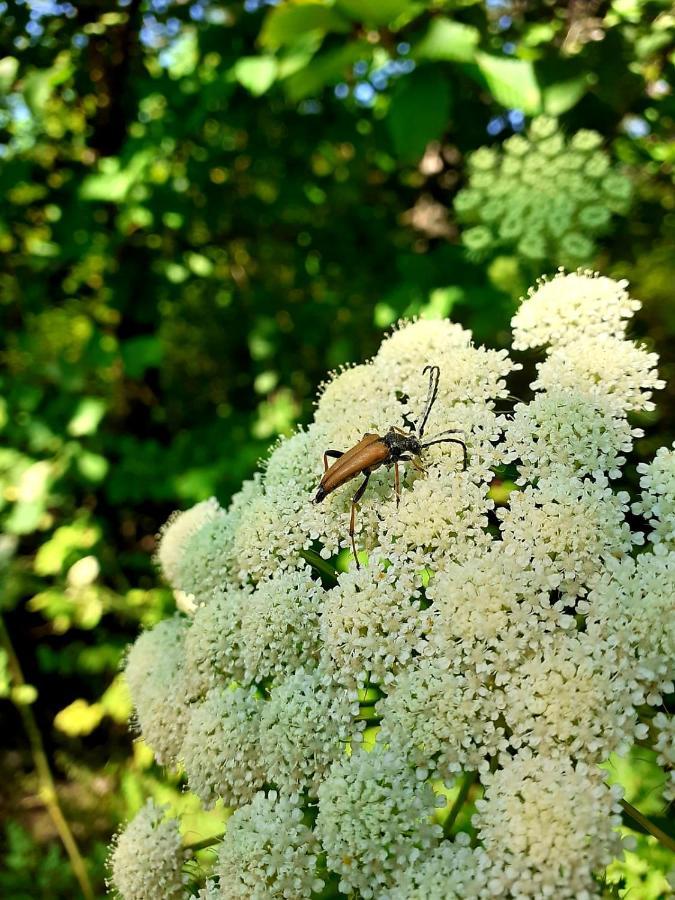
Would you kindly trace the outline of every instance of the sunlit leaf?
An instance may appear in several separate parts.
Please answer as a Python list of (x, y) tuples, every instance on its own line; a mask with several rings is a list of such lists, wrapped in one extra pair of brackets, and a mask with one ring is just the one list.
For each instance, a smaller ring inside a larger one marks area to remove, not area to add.
[(41, 544), (35, 557), (34, 567), (35, 573), (42, 576), (60, 573), (73, 555), (80, 555), (82, 551), (88, 550), (93, 547), (100, 537), (100, 528), (83, 522), (76, 522), (72, 524), (62, 526), (56, 529), (50, 539)]
[(8, 91), (16, 77), (19, 64), (18, 59), (10, 55), (0, 59), (0, 90), (4, 92)]
[(106, 412), (106, 403), (101, 398), (93, 397), (84, 397), (79, 402), (75, 413), (68, 424), (67, 429), (68, 433), (74, 436), (78, 437), (94, 433), (97, 429), (100, 422)]
[(433, 18), (423, 38), (415, 44), (412, 53), (416, 59), (438, 61), (445, 60), (459, 62), (469, 62), (473, 60), (480, 40), (480, 32), (472, 26), (443, 17)]
[(54, 719), (54, 725), (57, 729), (70, 737), (88, 736), (100, 723), (104, 715), (103, 706), (99, 703), (89, 704), (85, 699), (79, 698), (58, 712)]
[(532, 62), (525, 60), (506, 58), (480, 52), (475, 55), (478, 68), (489, 90), (496, 102), (507, 108), (516, 108), (533, 115), (541, 110), (541, 93)]
[(276, 59), (270, 56), (262, 56), (258, 57), (244, 57), (236, 63), (233, 70), (235, 77), (240, 84), (256, 97), (265, 93), (274, 82), (277, 75), (278, 67)]
[(335, 0), (336, 8), (343, 12), (353, 20), (363, 22), (368, 25), (381, 26), (389, 24), (400, 15), (416, 5), (410, 0)]
[(352, 24), (334, 9), (318, 3), (295, 3), (289, 2), (275, 7), (267, 14), (258, 40), (262, 46), (272, 49), (291, 43), (308, 33), (323, 35), (329, 32), (347, 33), (350, 29)]

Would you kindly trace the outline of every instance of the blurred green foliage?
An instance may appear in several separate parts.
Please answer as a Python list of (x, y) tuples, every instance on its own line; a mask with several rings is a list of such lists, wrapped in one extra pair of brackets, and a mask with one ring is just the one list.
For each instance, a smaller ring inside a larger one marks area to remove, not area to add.
[[(566, 136), (591, 128), (634, 186), (631, 214), (602, 228), (591, 262), (607, 274), (629, 277), (645, 306), (635, 329), (660, 351), (671, 386), (638, 449), (645, 456), (673, 436), (675, 361), (672, 246), (675, 230), (673, 69), (675, 18), (666, 0), (525, 4), (509, 0), (344, 0), (282, 3), (157, 0), (0, 3), (0, 248), (6, 262), (0, 274), (1, 369), (0, 380), (0, 605), (28, 683), (14, 685), (0, 650), (0, 696), (30, 706), (44, 736), (64, 808), (101, 894), (103, 847), (116, 823), (138, 809), (147, 793), (181, 804), (178, 791), (163, 788), (140, 744), (130, 762), (126, 726), (130, 704), (117, 674), (124, 647), (140, 628), (166, 616), (174, 600), (150, 566), (156, 530), (171, 510), (216, 494), (224, 503), (274, 439), (310, 416), (314, 391), (328, 369), (371, 354), (385, 328), (402, 315), (453, 316), (473, 329), (478, 340), (503, 346), (515, 301), (532, 277), (531, 261), (508, 247), (494, 248), (479, 262), (467, 253), (453, 208), (454, 196), (470, 182), (466, 156), (485, 146), (496, 148), (540, 114), (557, 117)], [(4, 863), (0, 895), (14, 897), (75, 897), (78, 889), (39, 802), (18, 714), (10, 702), (3, 702)], [(660, 896), (666, 864), (644, 838), (635, 862), (620, 871), (635, 898)], [(554, 270), (557, 258), (538, 258), (536, 273)]]

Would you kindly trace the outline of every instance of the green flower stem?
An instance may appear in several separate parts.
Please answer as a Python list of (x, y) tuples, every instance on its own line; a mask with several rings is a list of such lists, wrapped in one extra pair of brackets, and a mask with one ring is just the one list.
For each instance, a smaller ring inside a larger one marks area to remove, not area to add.
[(184, 844), (185, 849), (194, 852), (208, 848), (221, 842), (226, 832), (222, 832), (199, 841)]
[(326, 580), (333, 585), (337, 584), (337, 574), (333, 567), (317, 553), (315, 551), (302, 549), (299, 554), (310, 566)]
[(466, 773), (460, 787), (458, 794), (448, 815), (443, 824), (443, 832), (446, 837), (450, 836), (452, 828), (459, 813), (466, 800), (472, 786), (477, 779), (478, 775), (477, 771), (471, 771)]
[[(39, 796), (51, 818), (63, 844), (70, 861), (71, 866), (86, 900), (94, 900), (94, 894), (85, 863), (71, 829), (61, 808), (41, 733), (30, 704), (24, 703), (16, 703), (28, 738), (39, 785)], [(26, 684), (21, 667), (2, 616), (0, 616), (0, 643), (7, 654), (11, 681), (15, 687), (25, 687)]]
[(675, 840), (668, 835), (630, 804), (622, 799), (621, 805), (625, 813), (646, 831), (653, 836), (664, 846), (675, 853)]

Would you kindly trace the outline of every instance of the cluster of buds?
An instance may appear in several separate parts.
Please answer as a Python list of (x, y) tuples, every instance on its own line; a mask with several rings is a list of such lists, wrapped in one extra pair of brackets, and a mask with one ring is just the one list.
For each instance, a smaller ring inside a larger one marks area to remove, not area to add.
[(602, 135), (590, 130), (578, 131), (568, 141), (554, 118), (542, 116), (533, 120), (526, 135), (516, 134), (504, 141), (501, 148), (484, 147), (470, 154), (468, 186), (457, 194), (453, 207), (464, 226), (462, 241), (473, 256), (483, 258), (493, 251), (513, 252), (535, 264), (547, 260), (557, 265), (576, 266), (589, 261), (595, 255), (595, 239), (609, 230), (613, 214), (625, 215), (630, 204), (632, 189), (631, 181), (613, 165), (609, 156), (602, 148)]

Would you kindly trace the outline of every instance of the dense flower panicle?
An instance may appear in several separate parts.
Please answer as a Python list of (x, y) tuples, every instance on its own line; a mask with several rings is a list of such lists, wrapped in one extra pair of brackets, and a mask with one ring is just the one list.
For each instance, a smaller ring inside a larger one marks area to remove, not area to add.
[(590, 336), (577, 335), (573, 342), (560, 346), (553, 346), (545, 360), (537, 366), (537, 377), (531, 388), (549, 391), (554, 388), (570, 391), (593, 400), (599, 400), (616, 415), (622, 416), (629, 412), (654, 410), (655, 405), (651, 399), (653, 391), (661, 389), (665, 386), (656, 369), (658, 359), (657, 354), (648, 352), (633, 342), (612, 335)]
[(321, 636), (335, 679), (349, 688), (362, 687), (370, 681), (382, 685), (390, 685), (398, 673), (410, 663), (414, 655), (423, 653), (426, 645), (424, 637), (429, 629), (430, 614), (421, 608), (420, 595), (412, 577), (395, 571), (387, 572), (382, 570), (381, 561), (371, 558), (368, 565), (358, 570), (340, 574), (337, 586), (330, 591), (326, 600), (321, 625)]
[(317, 483), (317, 461), (316, 457), (318, 445), (316, 435), (309, 431), (299, 430), (290, 437), (282, 439), (274, 446), (268, 457), (264, 462), (264, 475), (266, 483), (284, 485), (289, 489), (306, 496)]
[(317, 664), (321, 650), (319, 627), (325, 592), (318, 581), (312, 579), (310, 567), (298, 570), (285, 570), (264, 581), (260, 581), (243, 606), (239, 637), (245, 682), (261, 682), (271, 679), (276, 679), (301, 667)]
[(428, 784), (417, 779), (413, 769), (396, 752), (376, 751), (370, 753), (356, 752), (334, 764), (319, 790), (319, 812), (315, 830), (327, 854), (328, 867), (340, 875), (340, 890), (344, 893), (359, 891), (360, 896), (367, 899), (380, 896), (381, 889), (392, 886), (398, 870), (414, 862), (422, 852), (434, 848), (442, 835), (442, 829), (432, 821), (433, 812), (439, 801)]
[[(459, 341), (454, 329), (459, 327), (448, 323), (419, 320), (395, 331), (383, 343), (373, 362), (373, 370), (391, 393), (397, 389), (408, 397), (398, 402), (411, 413), (411, 418), (417, 418), (424, 407), (428, 391), (428, 379), (423, 373), (424, 364), (438, 366), (440, 370), (437, 401), (427, 424), (427, 431), (440, 431), (452, 426), (452, 417), (455, 404), (480, 403), (492, 408), (495, 400), (507, 396), (506, 377), (521, 366), (511, 360), (506, 350), (496, 350), (475, 346), (467, 340), (469, 332), (463, 332)], [(416, 349), (413, 361), (407, 363), (405, 350), (409, 351)], [(398, 355), (399, 348), (403, 350), (403, 357)]]
[(535, 479), (552, 475), (561, 470), (581, 478), (588, 475), (598, 479), (606, 475), (611, 479), (619, 478), (626, 458), (623, 454), (630, 452), (634, 437), (642, 436), (642, 430), (630, 427), (625, 418), (617, 416), (600, 397), (589, 398), (569, 390), (552, 387), (545, 392), (540, 393), (529, 403), (516, 403), (513, 417), (505, 426), (505, 459), (509, 462), (517, 461), (519, 474), (518, 483), (525, 484)]
[(266, 779), (259, 741), (261, 709), (262, 704), (253, 691), (242, 688), (230, 689), (214, 688), (208, 692), (205, 699), (191, 710), (182, 750), (182, 756), (187, 774), (189, 787), (207, 808), (212, 807), (218, 799), (222, 798), (226, 806), (236, 806), (250, 801), (256, 792), (261, 789)]
[(296, 802), (271, 791), (267, 796), (262, 792), (255, 794), (247, 805), (241, 807), (228, 819), (226, 832), (218, 851), (215, 873), (219, 878), (219, 889), (213, 896), (224, 900), (275, 900), (279, 898), (302, 900), (321, 890), (324, 885), (316, 870), (320, 848), (314, 834), (303, 822), (303, 812)]
[(444, 658), (430, 658), (400, 675), (392, 692), (375, 706), (382, 719), (377, 741), (404, 756), (415, 768), (419, 778), (438, 777), (450, 783), (459, 771), (479, 769), (488, 755), (494, 755), (502, 745), (504, 731), (496, 727), (494, 722), (499, 712), (494, 693), (483, 687), (477, 690), (470, 677), (452, 672), (450, 661)]
[(564, 475), (542, 478), (535, 487), (529, 486), (522, 491), (515, 491), (509, 496), (510, 505), (497, 510), (506, 552), (514, 553), (526, 562), (542, 585), (573, 597), (583, 595), (601, 570), (603, 560), (609, 555), (622, 556), (628, 553), (634, 543), (641, 543), (642, 534), (632, 534), (625, 520), (629, 498), (625, 492), (614, 493), (603, 481), (585, 481)]
[(227, 585), (232, 564), (230, 550), (234, 533), (232, 517), (229, 511), (219, 509), (201, 525), (202, 526), (187, 537), (176, 560), (177, 580), (183, 591), (193, 599), (195, 610), (201, 602), (207, 602), (213, 592), (221, 589)]
[[(663, 797), (675, 800), (673, 719), (661, 707), (675, 680), (675, 449), (662, 448), (650, 464), (639, 464), (640, 499), (615, 487), (639, 430), (628, 423), (628, 414), (652, 409), (651, 392), (663, 386), (656, 373), (656, 357), (625, 338), (628, 320), (638, 307), (623, 283), (581, 272), (540, 282), (513, 317), (515, 348), (547, 348), (528, 401), (518, 402), (511, 415), (496, 409), (511, 400), (506, 378), (519, 367), (505, 352), (474, 347), (469, 331), (448, 322), (399, 323), (370, 362), (335, 373), (323, 389), (312, 425), (277, 444), (257, 475), (244, 485), (225, 512), (213, 499), (173, 518), (163, 532), (158, 555), (165, 574), (192, 617), (176, 616), (140, 636), (127, 657), (126, 672), (140, 730), (161, 764), (183, 763), (189, 786), (205, 805), (234, 807), (214, 870), (198, 895), (204, 900), (317, 897), (325, 886), (360, 900), (433, 900), (445, 898), (584, 900), (603, 893), (597, 875), (620, 850), (618, 791), (606, 787), (598, 764), (638, 741), (653, 748), (668, 777)], [(401, 462), (399, 504), (391, 465), (373, 471), (356, 516), (355, 541), (361, 568), (353, 560), (349, 530), (352, 498), (363, 479), (357, 477), (314, 504), (327, 450), (347, 451), (366, 434), (420, 426), (431, 383), (424, 366), (439, 366), (440, 378), (424, 437), (446, 431), (467, 446), (449, 442), (423, 449), (419, 460)], [(117, 842), (115, 885), (125, 899), (184, 896), (177, 829), (152, 809)], [(559, 161), (574, 194), (590, 179), (618, 198), (624, 190), (591, 132), (579, 132), (566, 144), (552, 119), (535, 120), (529, 138), (516, 135), (507, 141), (503, 165), (528, 184), (538, 170), (530, 158), (533, 141), (540, 159)], [(454, 786), (460, 771), (476, 779), (463, 802), (477, 805), (475, 841), (457, 832), (468, 821), (466, 808), (442, 828), (434, 821), (441, 785)], [(507, 191), (494, 174), (499, 155), (487, 149), (474, 155), (471, 190)], [(592, 203), (582, 203), (577, 220), (592, 231), (602, 218)], [(142, 855), (146, 833), (162, 876), (152, 881)], [(652, 543), (630, 525), (628, 513), (643, 517)], [(502, 228), (493, 203), (489, 228)], [(565, 231), (568, 244), (585, 235)]]
[(547, 116), (533, 120), (527, 135), (514, 135), (502, 143), (503, 153), (495, 148), (482, 147), (468, 157), (469, 185), (455, 196), (454, 206), (459, 219), (470, 226), (463, 231), (463, 241), (469, 252), (480, 258), (496, 248), (514, 249), (523, 257), (534, 262), (546, 259), (556, 263), (572, 266), (587, 261), (596, 249), (595, 238), (608, 230), (613, 214), (625, 214), (629, 206), (632, 189), (631, 182), (612, 165), (609, 157), (600, 147), (601, 135), (588, 131), (579, 132), (568, 141), (559, 130), (557, 121)]
[(504, 718), (511, 736), (510, 743), (516, 749), (527, 746), (546, 756), (561, 755), (601, 762), (613, 752), (625, 753), (636, 739), (647, 737), (648, 727), (637, 722), (636, 705), (644, 701), (644, 695), (633, 680), (622, 673), (620, 657), (606, 644), (589, 639), (583, 634), (567, 634), (563, 632), (551, 635), (514, 670), (505, 678), (502, 686)]
[(252, 497), (246, 509), (242, 511), (238, 528), (234, 537), (232, 552), (234, 560), (234, 576), (240, 584), (255, 583), (270, 577), (280, 570), (297, 568), (305, 565), (299, 555), (300, 551), (311, 544), (299, 521), (300, 510), (309, 499), (296, 491), (290, 491), (286, 485), (268, 485)]
[(476, 801), (477, 814), (472, 819), (491, 863), (489, 889), (496, 897), (554, 897), (558, 900), (576, 900), (596, 895), (599, 891), (592, 875), (622, 853), (621, 838), (614, 828), (621, 823), (620, 789), (607, 787), (599, 769), (558, 756), (552, 758), (523, 751), (515, 757), (501, 757), (501, 768), (483, 776), (484, 798)]
[(152, 800), (148, 800), (135, 817), (114, 840), (109, 861), (111, 887), (116, 895), (125, 900), (182, 900), (189, 877), (182, 873), (182, 867), (189, 854), (183, 849), (178, 820), (164, 817), (166, 808), (156, 806)]
[(184, 683), (188, 699), (192, 701), (202, 699), (211, 687), (225, 687), (233, 680), (243, 682), (245, 673), (245, 666), (243, 661), (241, 627), (242, 616), (251, 594), (251, 590), (232, 586), (224, 590), (215, 591), (209, 600), (197, 608), (185, 639)]
[(421, 857), (407, 869), (403, 871), (392, 889), (381, 893), (382, 900), (469, 900), (489, 896), (487, 885), (489, 877), (489, 858), (481, 848), (471, 848), (469, 835), (459, 832), (453, 842), (445, 842), (427, 855)]
[(189, 510), (176, 512), (172, 515), (160, 531), (157, 552), (157, 560), (164, 576), (174, 589), (189, 592), (189, 588), (185, 586), (181, 577), (186, 542), (201, 529), (203, 525), (217, 516), (220, 510), (217, 500), (213, 497), (207, 500), (197, 504)]
[(184, 687), (184, 645), (189, 620), (177, 615), (172, 618), (161, 622), (150, 630), (143, 632), (131, 648), (127, 657), (124, 671), (134, 708), (135, 720), (142, 737), (152, 749), (158, 762), (163, 765), (174, 765), (178, 759), (188, 719), (188, 712)]
[(484, 554), (463, 563), (448, 562), (432, 579), (426, 591), (426, 597), (432, 601), (431, 611), (433, 618), (430, 642), (433, 652), (443, 659), (451, 659), (455, 669), (478, 680), (480, 691), (486, 683), (500, 687), (511, 672), (517, 672), (522, 661), (537, 650), (550, 632), (567, 631), (574, 627), (575, 619), (565, 611), (564, 602), (552, 600), (550, 590), (538, 583), (538, 579), (528, 568), (528, 558), (519, 559), (517, 555), (508, 553), (502, 541), (494, 541)]
[(567, 273), (560, 272), (551, 280), (541, 280), (535, 288), (531, 288), (512, 320), (514, 349), (523, 350), (551, 345), (558, 347), (574, 345), (579, 338), (606, 337), (624, 338), (628, 319), (639, 309), (641, 304), (629, 296), (627, 289), (627, 282), (614, 280), (588, 272)]
[(488, 513), (494, 508), (494, 502), (488, 498), (486, 484), (475, 484), (469, 473), (461, 472), (461, 462), (449, 458), (429, 467), (425, 477), (416, 479), (410, 488), (402, 495), (400, 505), (391, 504), (380, 509), (379, 544), (384, 557), (414, 572), (425, 568), (436, 569), (445, 557), (460, 558), (475, 555), (491, 541), (488, 532)]
[(396, 372), (396, 381), (405, 381), (418, 378), (425, 365), (438, 365), (442, 367), (443, 362), (449, 362), (453, 353), (472, 346), (472, 334), (457, 323), (446, 320), (419, 319), (413, 322), (404, 319), (399, 321), (390, 333), (385, 336), (376, 355), (376, 365), (381, 372), (388, 368), (392, 376)]
[(675, 549), (675, 445), (671, 448), (660, 447), (650, 464), (638, 463), (637, 470), (640, 475), (641, 499), (633, 504), (633, 512), (643, 515), (653, 528), (648, 537), (655, 544), (661, 544), (670, 549)]
[(673, 693), (675, 674), (675, 550), (669, 552), (657, 544), (657, 552), (641, 554), (636, 560), (629, 558), (620, 562), (609, 560), (606, 569), (588, 596), (588, 613), (586, 627), (589, 638), (597, 643), (615, 647), (617, 653), (621, 654), (622, 672), (625, 678), (633, 678), (647, 691), (646, 702), (657, 707), (663, 695)]
[(261, 747), (267, 770), (269, 780), (285, 793), (296, 794), (306, 790), (310, 796), (316, 796), (317, 791), (331, 765), (344, 754), (347, 740), (359, 742), (364, 723), (355, 721), (360, 709), (357, 693), (332, 684), (321, 671), (301, 669), (273, 689), (268, 702), (264, 704), (261, 723)]

